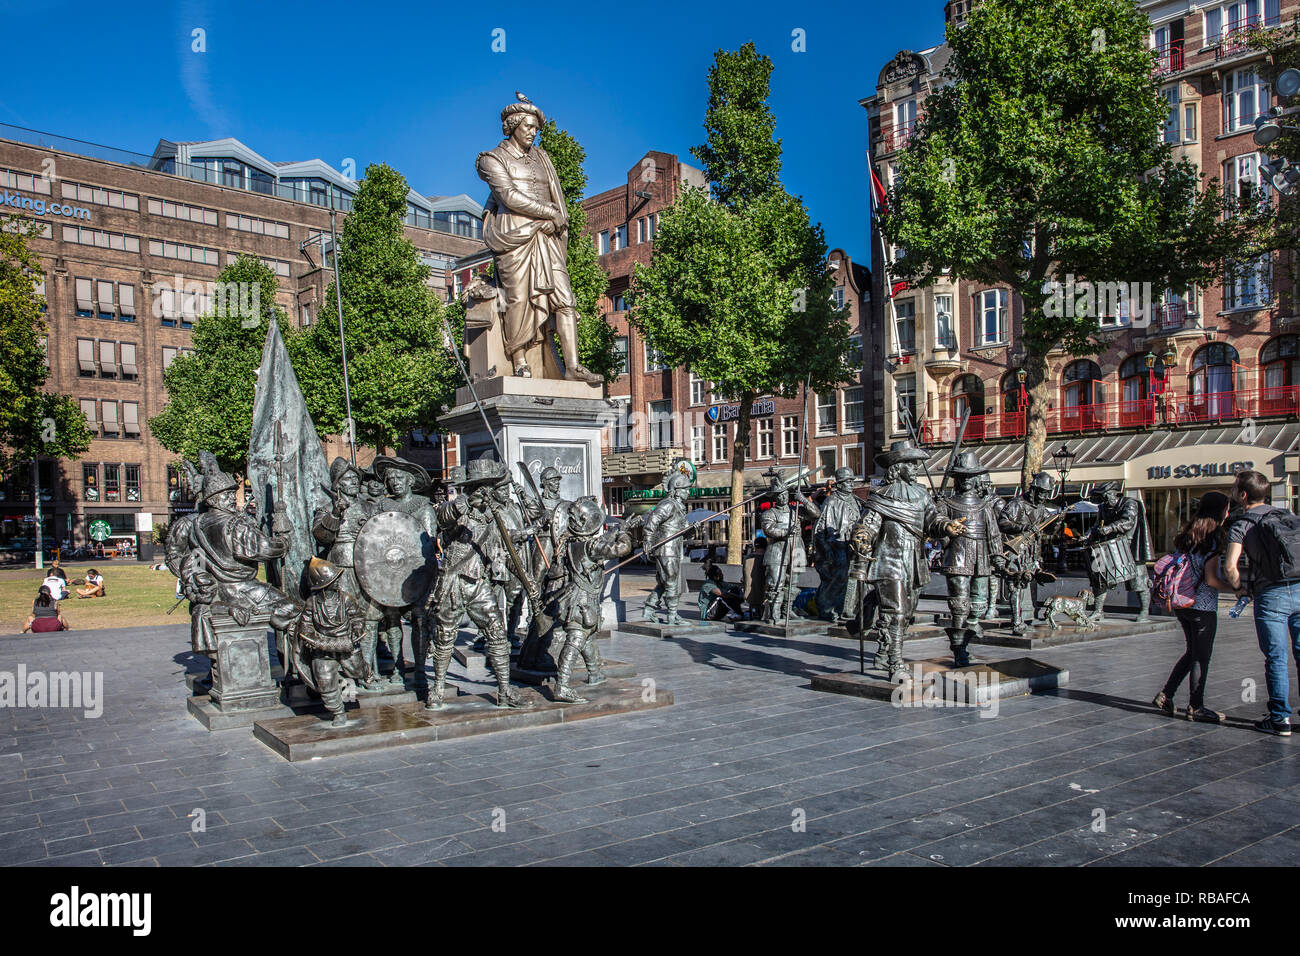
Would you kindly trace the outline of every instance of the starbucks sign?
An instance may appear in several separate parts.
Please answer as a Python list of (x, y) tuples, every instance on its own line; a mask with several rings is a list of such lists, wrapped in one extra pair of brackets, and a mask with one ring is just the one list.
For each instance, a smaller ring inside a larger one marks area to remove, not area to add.
[(111, 528), (109, 523), (103, 519), (96, 519), (90, 522), (88, 531), (89, 537), (96, 542), (102, 542), (108, 539), (111, 533)]

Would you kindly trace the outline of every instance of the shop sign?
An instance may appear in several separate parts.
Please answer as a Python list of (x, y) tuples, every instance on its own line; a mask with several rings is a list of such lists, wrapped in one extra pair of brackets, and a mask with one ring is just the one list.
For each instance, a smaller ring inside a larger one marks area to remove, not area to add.
[[(717, 423), (738, 420), (741, 407), (738, 403), (734, 405), (719, 405), (711, 406), (705, 413), (707, 420), (712, 423)], [(770, 398), (763, 398), (755, 401), (751, 407), (751, 417), (760, 417), (774, 414), (775, 410), (774, 400)]]
[(1167, 479), (1173, 480), (1218, 477), (1231, 477), (1242, 471), (1254, 470), (1255, 462), (1248, 460), (1225, 463), (1206, 463), (1202, 464), (1188, 463), (1173, 465), (1154, 466), (1147, 469), (1147, 478), (1152, 480)]

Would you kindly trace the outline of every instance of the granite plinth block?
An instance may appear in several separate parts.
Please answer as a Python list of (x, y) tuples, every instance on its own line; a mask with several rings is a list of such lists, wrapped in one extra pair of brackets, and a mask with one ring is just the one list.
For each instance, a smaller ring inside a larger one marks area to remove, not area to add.
[(1032, 649), (1081, 642), (1129, 636), (1171, 632), (1180, 630), (1180, 626), (1174, 618), (1164, 617), (1153, 617), (1144, 623), (1135, 623), (1132, 616), (1122, 616), (1108, 615), (1103, 624), (1094, 629), (1080, 628), (1073, 624), (1062, 623), (1056, 630), (1041, 624), (1027, 630), (1024, 635), (1014, 635), (1008, 630), (986, 631), (980, 643), (992, 645), (1026, 649)]
[(413, 702), (417, 700), (416, 692), (408, 687), (406, 683), (400, 684), (385, 684), (375, 690), (368, 690), (358, 687), (356, 693), (358, 707), (365, 709), (381, 706)]
[(788, 625), (776, 624), (771, 624), (761, 621), (741, 621), (731, 625), (735, 630), (778, 637), (793, 637), (799, 635), (807, 635), (823, 632), (831, 626), (829, 622), (800, 618), (792, 616)]
[(662, 688), (647, 689), (639, 680), (612, 679), (601, 685), (581, 690), (588, 699), (586, 703), (566, 703), (552, 700), (546, 693), (533, 687), (517, 690), (527, 708), (498, 708), (490, 697), (466, 696), (435, 711), (426, 710), (422, 704), (403, 704), (350, 713), (347, 726), (335, 729), (319, 717), (297, 716), (258, 721), (254, 726), (254, 736), (288, 761), (300, 761), (411, 744), (457, 739), (469, 736), (560, 724), (665, 707), (674, 704), (672, 692)]
[(209, 731), (219, 731), (232, 729), (245, 728), (264, 718), (288, 717), (295, 714), (292, 708), (273, 701), (270, 705), (240, 709), (227, 709), (219, 707), (213, 703), (207, 694), (188, 698), (186, 703), (187, 711)]
[(696, 623), (692, 621), (681, 625), (670, 625), (648, 621), (621, 622), (617, 628), (620, 633), (662, 638), (670, 638), (675, 636), (716, 635), (725, 632), (725, 622), (716, 622)]
[(907, 662), (910, 680), (901, 683), (892, 681), (882, 670), (868, 669), (866, 673), (850, 672), (816, 675), (811, 680), (815, 690), (890, 702), (897, 706), (977, 706), (990, 701), (1054, 689), (1068, 683), (1068, 670), (1033, 658), (1023, 657), (956, 667), (949, 658), (934, 658)]
[[(511, 679), (517, 683), (536, 686), (554, 681), (556, 670), (529, 670), (512, 664), (511, 671)], [(636, 666), (627, 662), (603, 658), (602, 668), (607, 678), (627, 678), (636, 676)], [(580, 660), (574, 667), (572, 677), (575, 684), (586, 685), (587, 673), (585, 667)]]

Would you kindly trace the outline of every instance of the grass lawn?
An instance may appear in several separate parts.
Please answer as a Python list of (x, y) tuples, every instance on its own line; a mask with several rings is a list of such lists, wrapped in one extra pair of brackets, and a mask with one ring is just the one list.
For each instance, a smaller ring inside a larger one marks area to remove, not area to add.
[[(75, 630), (188, 623), (188, 610), (184, 604), (169, 616), (165, 612), (175, 604), (175, 579), (169, 571), (151, 571), (145, 563), (116, 564), (112, 562), (88, 563), (79, 562), (62, 566), (69, 579), (83, 578), (90, 567), (96, 567), (105, 579), (106, 598), (78, 599), (73, 585), (71, 595), (60, 604), (64, 619)], [(0, 634), (19, 634), (31, 611), (32, 603), (46, 574), (29, 568), (0, 570)]]

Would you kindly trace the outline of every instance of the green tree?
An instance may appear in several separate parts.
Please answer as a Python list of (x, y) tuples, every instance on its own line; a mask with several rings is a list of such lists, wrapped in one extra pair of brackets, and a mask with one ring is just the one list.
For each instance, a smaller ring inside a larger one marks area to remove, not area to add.
[(75, 460), (88, 449), (93, 437), (77, 402), (68, 396), (44, 391), (48, 376), (45, 342), (48, 331), (42, 312), (46, 302), (35, 290), (44, 272), (26, 240), (37, 232), (37, 225), (31, 220), (0, 216), (0, 469), (9, 474), (16, 462), (31, 461), (32, 469), (35, 529), (35, 567), (43, 567), (43, 531), (39, 460), (43, 457)]
[[(404, 177), (384, 163), (367, 168), (339, 237), (339, 264), (352, 412), (357, 443), (385, 450), (395, 447), (416, 427), (430, 427), (453, 397), (460, 378), (453, 358), (444, 345), (443, 306), (427, 281), (431, 268), (419, 261), (416, 248), (402, 232), (409, 189)], [(320, 321), (286, 341), (314, 421), (322, 433), (345, 433), (347, 419), (338, 324), (325, 318), (324, 309)], [(324, 299), (332, 308), (336, 293), (331, 282)]]
[[(1271, 214), (1261, 243), (1268, 248), (1285, 252), (1286, 256), (1279, 265), (1293, 289), (1300, 280), (1300, 258), (1295, 253), (1300, 250), (1300, 186), (1288, 184), (1276, 193), (1279, 199), (1271, 208)], [(1255, 31), (1247, 38), (1251, 46), (1269, 52), (1267, 64), (1260, 64), (1256, 67), (1270, 80), (1270, 89), (1277, 90), (1277, 77), (1287, 69), (1300, 69), (1300, 20), (1293, 21), (1276, 29)], [(1284, 166), (1295, 167), (1300, 158), (1300, 132), (1294, 114), (1275, 119), (1281, 131), (1277, 138), (1264, 149), (1280, 170)], [(1293, 109), (1300, 104), (1300, 94), (1281, 101), (1284, 109)], [(1261, 173), (1269, 175), (1265, 168)]]
[(946, 30), (952, 52), (941, 88), (925, 100), (924, 114), (899, 161), (882, 232), (898, 250), (894, 276), (923, 287), (948, 270), (962, 278), (1011, 287), (1024, 305), (1021, 342), (1029, 401), (1023, 480), (1040, 468), (1046, 439), (1045, 416), (1050, 395), (1046, 356), (1055, 347), (1077, 355), (1098, 351), (1098, 319), (1049, 306), (1048, 278), (1072, 276), (1097, 282), (1150, 282), (1157, 291), (1210, 280), (1253, 253), (1257, 216), (1226, 203), (1215, 180), (1202, 187), (1200, 173), (1188, 162), (1175, 163), (1159, 133), (1169, 111), (1153, 72), (1153, 52), (1148, 48), (1149, 20), (1130, 0), (1069, 0), (1045, 5), (1035, 0), (988, 0), (973, 10), (964, 26)]
[(585, 150), (567, 131), (560, 130), (553, 119), (548, 119), (540, 134), (540, 145), (550, 157), (565, 196), (569, 214), (568, 240), (566, 262), (579, 316), (578, 331), (580, 361), (591, 372), (602, 375), (608, 384), (620, 373), (619, 358), (614, 350), (616, 334), (600, 310), (600, 300), (609, 286), (608, 276), (600, 266), (598, 253), (586, 231), (587, 217), (581, 202), (588, 180), (584, 170)]
[[(781, 149), (767, 100), (772, 63), (749, 42), (734, 52), (718, 51), (708, 76), (710, 95), (705, 121), (706, 143), (691, 150), (703, 166), (713, 192), (686, 186), (672, 206), (661, 212), (651, 266), (637, 268), (630, 297), (631, 322), (672, 366), (686, 366), (741, 404), (732, 456), (731, 505), (738, 506), (744, 495), (743, 473), (749, 445), (751, 407), (757, 395), (794, 390), (808, 382), (814, 389), (829, 389), (849, 378), (847, 317), (831, 303), (833, 280), (826, 267), (826, 245), (821, 228), (812, 224), (801, 200), (788, 194), (780, 183)], [(728, 523), (728, 563), (740, 563), (742, 544), (739, 512)]]
[[(167, 449), (189, 460), (196, 460), (200, 451), (210, 451), (225, 471), (241, 476), (246, 473), (256, 378), (271, 315), (287, 336), (292, 325), (275, 300), (279, 282), (273, 272), (257, 258), (242, 254), (219, 273), (216, 288), (222, 296), (213, 295), (209, 310), (195, 320), (192, 332), (193, 353), (178, 355), (163, 374), (168, 403), (149, 423), (154, 437)], [(154, 295), (164, 291), (155, 286)]]

